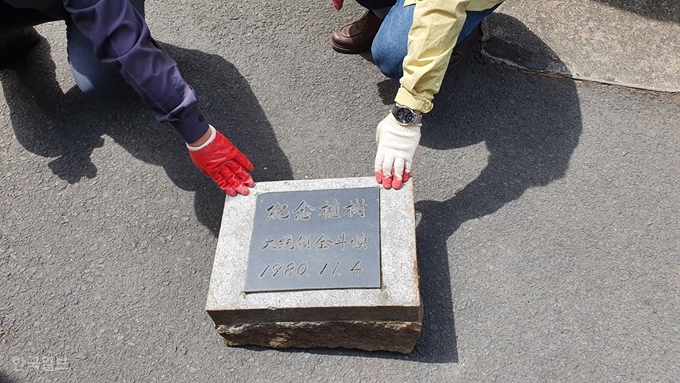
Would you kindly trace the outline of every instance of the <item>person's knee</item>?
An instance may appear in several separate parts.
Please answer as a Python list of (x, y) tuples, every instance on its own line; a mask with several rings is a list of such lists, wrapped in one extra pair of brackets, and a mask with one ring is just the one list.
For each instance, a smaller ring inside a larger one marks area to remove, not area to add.
[(400, 51), (399, 47), (394, 46), (390, 46), (390, 44), (380, 43), (373, 42), (372, 51), (373, 60), (384, 75), (391, 78), (401, 78), (403, 71), (402, 67), (404, 55), (397, 53)]
[(99, 86), (92, 82), (88, 79), (80, 79), (74, 76), (76, 84), (81, 91), (83, 93), (89, 96), (99, 97), (104, 95), (103, 87)]
[(104, 72), (98, 72), (83, 74), (78, 72), (72, 68), (72, 73), (77, 86), (86, 95), (105, 100), (120, 99), (125, 99), (136, 94), (133, 90), (123, 78), (119, 74), (116, 76), (110, 73)]

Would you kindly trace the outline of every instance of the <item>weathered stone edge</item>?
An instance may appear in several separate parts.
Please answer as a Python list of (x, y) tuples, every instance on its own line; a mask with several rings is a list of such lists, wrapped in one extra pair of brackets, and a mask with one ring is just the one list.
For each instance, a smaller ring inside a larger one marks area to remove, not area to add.
[(221, 325), (216, 327), (218, 333), (223, 337), (226, 344), (230, 346), (238, 346), (251, 345), (274, 348), (339, 348), (358, 349), (368, 351), (388, 351), (408, 354), (412, 352), (419, 337), (422, 329), (422, 322), (396, 322), (330, 321), (328, 322), (295, 322), (251, 323), (227, 326)]
[(422, 322), (422, 302), (418, 301), (418, 305), (400, 306), (376, 306), (368, 307), (360, 306), (338, 307), (312, 307), (302, 308), (298, 307), (288, 308), (251, 309), (213, 310), (206, 310), (216, 325), (232, 325), (246, 323), (304, 322), (350, 321), (403, 322)]

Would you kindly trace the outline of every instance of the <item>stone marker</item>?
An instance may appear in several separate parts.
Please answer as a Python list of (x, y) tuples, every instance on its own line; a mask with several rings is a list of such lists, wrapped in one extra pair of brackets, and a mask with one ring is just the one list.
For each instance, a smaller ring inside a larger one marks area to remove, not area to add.
[(359, 178), (270, 182), (258, 183), (249, 196), (226, 199), (218, 243), (210, 283), (206, 309), (228, 346), (255, 345), (278, 348), (295, 347), (336, 347), (392, 351), (407, 353), (412, 351), (422, 328), (422, 310), (419, 292), (416, 252), (413, 183), (409, 182), (399, 191), (382, 189), (372, 178)]
[(277, 192), (260, 194), (257, 198), (246, 276), (245, 293), (270, 291), (319, 290), (339, 288), (380, 288), (379, 191), (376, 187), (322, 190)]

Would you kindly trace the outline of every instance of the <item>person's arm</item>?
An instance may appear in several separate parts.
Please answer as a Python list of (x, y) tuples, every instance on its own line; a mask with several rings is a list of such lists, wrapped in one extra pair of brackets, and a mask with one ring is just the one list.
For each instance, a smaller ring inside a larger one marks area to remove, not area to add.
[[(415, 6), (412, 25), (409, 32), (407, 54), (403, 62), (403, 74), (400, 81), (401, 85), (395, 98), (395, 105), (408, 107), (417, 114), (426, 113), (432, 110), (434, 95), (439, 92), (451, 55), (465, 22), (468, 11), (481, 11), (499, 4), (503, 0), (406, 0), (406, 6)], [(401, 126), (391, 113), (377, 127), (376, 137), (378, 148), (374, 166), (376, 180), (387, 188), (393, 187), (397, 189), (408, 180), (420, 136), (420, 123)]]
[(248, 188), (255, 185), (249, 173), (254, 169), (249, 160), (223, 135), (207, 124), (198, 107), (196, 96), (192, 88), (184, 81), (174, 60), (155, 45), (145, 21), (127, 0), (63, 0), (65, 8), (70, 14), (76, 26), (93, 44), (97, 57), (104, 62), (114, 64), (128, 83), (133, 87), (151, 109), (159, 122), (170, 122), (177, 130), (187, 143), (190, 157), (196, 166), (206, 175), (211, 177), (223, 191), (232, 196), (249, 193)]
[[(395, 105), (408, 107), (418, 114), (429, 112), (432, 108), (432, 99), (439, 90), (452, 52), (465, 20), (466, 15), (465, 11), (470, 0), (412, 0), (406, 3), (415, 3), (413, 22), (409, 32), (407, 54), (403, 62), (403, 74), (401, 80), (401, 86), (395, 98)], [(374, 167), (376, 181), (385, 187), (399, 189), (409, 178), (415, 154), (420, 138), (420, 123), (402, 125), (391, 113), (377, 125), (376, 140), (378, 147)]]
[(195, 142), (208, 132), (208, 123), (204, 119), (198, 107), (196, 97), (191, 87), (184, 81), (174, 60), (154, 44), (147, 25), (143, 18), (128, 1), (118, 0), (63, 0), (64, 6), (77, 27), (93, 44), (97, 57), (104, 62), (116, 65), (124, 78), (135, 90), (152, 110), (156, 119), (160, 122), (170, 122), (177, 130), (187, 143)]
[(425, 113), (430, 111), (433, 107), (432, 101), (435, 95), (439, 90), (448, 65), (451, 54), (466, 19), (466, 10), (471, 0), (418, 0), (415, 5), (413, 21), (408, 38), (408, 52), (403, 62), (403, 74), (400, 81), (401, 85), (395, 98), (395, 102)]

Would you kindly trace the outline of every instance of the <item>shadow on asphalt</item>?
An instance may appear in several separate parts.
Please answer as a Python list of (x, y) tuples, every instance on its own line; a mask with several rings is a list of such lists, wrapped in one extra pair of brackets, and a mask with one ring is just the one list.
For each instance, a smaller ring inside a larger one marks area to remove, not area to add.
[[(416, 230), (424, 314), (424, 331), (414, 352), (409, 355), (389, 353), (318, 349), (281, 351), (396, 359), (430, 363), (450, 363), (459, 361), (453, 303), (460, 309), (465, 298), (456, 295), (456, 281), (451, 280), (450, 267), (456, 267), (457, 253), (449, 254), (447, 241), (464, 222), (493, 214), (508, 203), (517, 199), (529, 188), (546, 185), (564, 176), (582, 130), (580, 107), (575, 84), (570, 80), (531, 74), (499, 65), (477, 61), (469, 57), (449, 72), (436, 99), (436, 107), (425, 123), (421, 146), (452, 152), (451, 167), (455, 171), (454, 149), (485, 142), (489, 153), (488, 163), (477, 178), (460, 190), (450, 190), (450, 198), (442, 201), (422, 200), (415, 203), (420, 219)], [(58, 158), (48, 164), (54, 173), (71, 182), (96, 176), (97, 170), (90, 160), (92, 149), (103, 145), (102, 135), (108, 135), (138, 159), (163, 167), (178, 188), (196, 191), (195, 206), (198, 219), (217, 235), (223, 195), (210, 179), (201, 176), (190, 161), (179, 136), (170, 126), (157, 124), (145, 107), (134, 101), (118, 103), (97, 101), (84, 96), (74, 88), (63, 94), (56, 82), (48, 45), (44, 42), (36, 53), (31, 65), (22, 72), (7, 72), (0, 75), (6, 99), (12, 111), (12, 124), (19, 142), (28, 150), (38, 155)], [(247, 83), (233, 66), (220, 57), (163, 44), (164, 49), (179, 62), (183, 74), (196, 90), (207, 118), (225, 130), (229, 138), (250, 157), (256, 168), (255, 181), (292, 179), (289, 161), (278, 146), (272, 129)], [(512, 52), (540, 65), (560, 59), (520, 22), (508, 16), (495, 13), (487, 20), (521, 32), (507, 35), (531, 39), (535, 50)], [(484, 50), (517, 50), (517, 44), (497, 38), (486, 41)], [(395, 80), (378, 83), (378, 92), (385, 97), (395, 94), (398, 84)]]
[(8, 377), (6, 374), (1, 371), (0, 372), (0, 383), (16, 383), (17, 381)]
[(646, 18), (680, 23), (680, 3), (676, 0), (652, 0), (642, 1), (620, 0), (595, 0), (601, 3), (627, 11), (635, 13)]
[[(198, 220), (217, 236), (219, 231), (223, 202), (226, 195), (208, 178), (203, 176), (191, 162), (181, 136), (168, 124), (158, 124), (151, 116), (151, 112), (138, 98), (122, 101), (103, 101), (84, 95), (75, 87), (63, 94), (55, 77), (55, 66), (50, 55), (50, 44), (45, 39), (32, 54), (26, 67), (20, 71), (0, 71), (0, 79), (7, 103), (12, 113), (12, 126), (19, 143), (32, 153), (46, 157), (57, 157), (48, 164), (54, 174), (72, 184), (97, 175), (97, 169), (90, 158), (94, 149), (103, 146), (103, 135), (109, 136), (137, 159), (162, 167), (175, 185), (182, 189), (195, 192), (195, 212)], [(264, 113), (246, 81), (234, 66), (219, 56), (165, 44), (160, 45), (177, 61), (184, 77), (196, 91), (202, 111), (208, 120), (246, 154), (255, 166), (254, 181), (265, 181), (291, 179), (292, 173), (288, 160), (278, 145), (273, 131)]]
[[(460, 190), (450, 190), (452, 197), (444, 201), (422, 200), (416, 202), (416, 211), (420, 216), (417, 231), (421, 292), (424, 308), (424, 329), (414, 352), (407, 356), (389, 353), (369, 353), (354, 351), (311, 351), (315, 353), (337, 354), (399, 359), (430, 363), (457, 363), (459, 359), (453, 305), (455, 299), (459, 308), (467, 298), (456, 295), (455, 281), (451, 280), (450, 268), (456, 265), (457, 253), (449, 253), (447, 242), (464, 222), (492, 214), (508, 203), (518, 199), (529, 188), (543, 186), (564, 177), (582, 131), (581, 111), (576, 87), (573, 80), (526, 73), (509, 67), (484, 61), (478, 48), (449, 71), (435, 100), (436, 105), (423, 124), (421, 145), (432, 149), (449, 151), (484, 142), (489, 152), (488, 163), (477, 178)], [(500, 35), (529, 40), (522, 44), (496, 37), (484, 42), (484, 50), (497, 53), (497, 57), (511, 57), (539, 71), (557, 67), (561, 73), (568, 73), (566, 67), (552, 50), (518, 20), (506, 15), (497, 13), (489, 16), (485, 23), (507, 30)], [(377, 90), (384, 103), (391, 104), (399, 86), (399, 81), (388, 79), (377, 84)], [(451, 171), (455, 173), (456, 163), (452, 156)], [(421, 164), (427, 164), (427, 159), (420, 159)], [(529, 51), (521, 46), (533, 47)], [(418, 182), (430, 182), (421, 178)]]
[[(443, 201), (425, 200), (416, 202), (416, 212), (421, 215), (417, 228), (417, 242), (421, 275), (421, 290), (425, 313), (425, 328), (417, 346), (418, 360), (435, 362), (458, 361), (453, 305), (454, 299), (460, 309), (466, 298), (456, 295), (455, 282), (451, 280), (450, 267), (455, 267), (457, 254), (448, 252), (447, 242), (463, 223), (492, 214), (508, 203), (518, 199), (529, 188), (543, 186), (564, 177), (582, 131), (581, 111), (576, 87), (573, 81), (529, 74), (499, 65), (469, 59), (449, 71), (436, 102), (436, 106), (424, 125), (421, 145), (438, 150), (450, 150), (484, 142), (489, 153), (487, 165), (478, 176), (461, 190), (450, 190), (452, 197)], [(534, 48), (533, 52), (516, 52), (532, 56), (531, 60), (542, 61), (541, 56), (556, 57), (555, 53), (516, 19), (499, 13), (490, 15), (486, 22), (500, 24), (517, 31), (509, 36), (523, 35), (531, 38)], [(483, 49), (503, 49), (517, 45), (496, 39), (487, 41)], [(454, 172), (456, 164), (452, 157), (451, 166)]]

